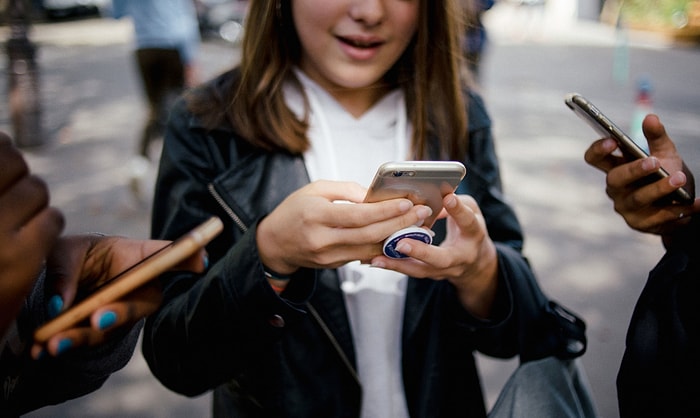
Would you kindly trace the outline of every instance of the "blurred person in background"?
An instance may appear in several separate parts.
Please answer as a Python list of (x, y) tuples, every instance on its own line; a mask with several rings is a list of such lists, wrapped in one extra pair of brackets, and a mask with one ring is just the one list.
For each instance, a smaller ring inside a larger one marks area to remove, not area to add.
[[(621, 418), (668, 417), (700, 417), (700, 310), (700, 199), (696, 198), (692, 204), (663, 204), (661, 200), (681, 186), (694, 195), (694, 179), (657, 116), (648, 114), (643, 121), (643, 130), (650, 149), (650, 157), (630, 162), (615, 153), (617, 145), (611, 137), (595, 141), (585, 153), (585, 161), (606, 173), (606, 192), (613, 202), (615, 211), (621, 215), (630, 227), (641, 232), (659, 235), (666, 250), (665, 254), (650, 273), (645, 286), (636, 304), (627, 333), (625, 353), (617, 377), (619, 409)], [(664, 167), (669, 173), (669, 177), (648, 184), (644, 179), (660, 167)]]
[(135, 39), (135, 51), (136, 61), (143, 88), (149, 107), (149, 115), (138, 144), (138, 154), (149, 159), (149, 144), (162, 136), (173, 100), (187, 88), (195, 85), (199, 80), (197, 59), (201, 41), (197, 14), (194, 0), (113, 0), (113, 16), (118, 19), (128, 16), (132, 19)]
[[(84, 395), (99, 388), (111, 374), (125, 366), (133, 354), (144, 317), (154, 311), (160, 304), (162, 298), (159, 286), (147, 286), (116, 302), (104, 305), (92, 314), (89, 322), (58, 333), (42, 345), (34, 343), (32, 337), (36, 328), (72, 305), (80, 294), (87, 292), (165, 245), (166, 241), (138, 240), (92, 234), (59, 237), (65, 224), (61, 211), (49, 206), (48, 188), (41, 179), (31, 174), (23, 157), (7, 135), (0, 134), (0, 417), (13, 417), (44, 406), (58, 403)], [(205, 268), (204, 253), (200, 252), (177, 267), (201, 271)]]
[(465, 27), (463, 43), (464, 54), (468, 67), (471, 71), (474, 78), (478, 80), (481, 61), (488, 41), (487, 33), (482, 21), (482, 17), (485, 12), (493, 7), (495, 0), (461, 0), (464, 12), (465, 20)]

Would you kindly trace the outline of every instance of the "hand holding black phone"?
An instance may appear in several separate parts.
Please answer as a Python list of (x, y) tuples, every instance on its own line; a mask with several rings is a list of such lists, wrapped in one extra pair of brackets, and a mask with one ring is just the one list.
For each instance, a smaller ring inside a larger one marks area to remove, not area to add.
[[(572, 93), (566, 96), (565, 101), (566, 105), (603, 137), (611, 137), (616, 141), (624, 157), (630, 161), (648, 157), (648, 153), (586, 98), (576, 93)], [(677, 188), (669, 197), (671, 203), (684, 204), (693, 204), (694, 198), (688, 191), (683, 188)], [(669, 176), (669, 173), (661, 166), (656, 172), (648, 176), (643, 182), (650, 183)], [(667, 203), (665, 198), (662, 203)]]

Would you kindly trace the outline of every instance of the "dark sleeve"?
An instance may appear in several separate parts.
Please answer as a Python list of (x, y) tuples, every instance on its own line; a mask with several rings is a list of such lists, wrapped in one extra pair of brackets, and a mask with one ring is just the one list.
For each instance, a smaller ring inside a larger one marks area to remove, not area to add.
[(45, 276), (42, 272), (18, 319), (16, 328), (0, 356), (0, 369), (4, 388), (0, 405), (0, 410), (8, 416), (25, 413), (47, 405), (56, 404), (88, 394), (100, 388), (110, 375), (124, 367), (132, 357), (142, 325), (141, 321), (130, 330), (112, 339), (106, 344), (93, 348), (79, 348), (57, 357), (48, 356), (36, 361), (29, 358), (27, 351), (31, 345), (31, 337), (37, 326), (47, 320), (44, 296)]
[(172, 118), (166, 134), (157, 181), (153, 217), (153, 236), (172, 239), (213, 215), (220, 216), (226, 225), (222, 233), (208, 248), (211, 267), (204, 275), (184, 272), (163, 277), (164, 301), (160, 309), (147, 319), (143, 339), (143, 354), (152, 372), (167, 388), (189, 396), (198, 395), (230, 379), (243, 368), (242, 363), (265, 350), (281, 337), (283, 330), (275, 326), (275, 318), (283, 317), (288, 323), (306, 314), (300, 307), (309, 295), (314, 282), (314, 272), (302, 269), (293, 276), (284, 298), (279, 297), (268, 284), (257, 252), (256, 237), (257, 222), (240, 229), (229, 215), (221, 210), (208, 190), (220, 162), (213, 159), (224, 153), (209, 152), (207, 147), (223, 145), (210, 143), (207, 134), (187, 122), (191, 117), (181, 105)]
[(636, 304), (626, 336), (626, 347), (617, 380), (620, 414), (624, 417), (678, 416), (700, 416), (700, 404), (696, 401), (700, 395), (700, 385), (696, 382), (700, 371), (700, 305), (698, 301), (700, 294), (700, 218), (695, 218), (682, 234), (676, 237), (664, 256), (650, 273), (644, 288)]
[(477, 201), (484, 216), (488, 232), (496, 247), (499, 267), (499, 290), (496, 301), (493, 321), (479, 331), (485, 337), (478, 340), (478, 349), (490, 355), (506, 357), (518, 354), (523, 362), (552, 355), (563, 357), (573, 357), (583, 354), (586, 346), (585, 323), (574, 314), (546, 297), (540, 287), (527, 259), (522, 254), (524, 240), (521, 226), (516, 214), (503, 193), (499, 162), (491, 129), (491, 122), (482, 100), (477, 94), (469, 93), (469, 156), (466, 162), (468, 173), (457, 192), (469, 194)]

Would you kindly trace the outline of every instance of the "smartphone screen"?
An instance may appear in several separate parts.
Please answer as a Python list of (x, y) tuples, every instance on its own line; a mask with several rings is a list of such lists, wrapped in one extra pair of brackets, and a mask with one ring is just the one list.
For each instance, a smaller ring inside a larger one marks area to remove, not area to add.
[(455, 191), (459, 184), (466, 174), (466, 168), (462, 163), (454, 161), (405, 161), (403, 162), (388, 162), (381, 165), (376, 173), (365, 198), (365, 202), (375, 202), (397, 198), (407, 198), (415, 204), (425, 205), (431, 207), (433, 214), (423, 222), (425, 226), (431, 227), (442, 208), (442, 200), (444, 196)]
[[(565, 104), (577, 115), (591, 126), (602, 137), (611, 137), (616, 141), (623, 156), (630, 161), (637, 159), (648, 157), (648, 153), (594, 105), (584, 97), (575, 93), (571, 93), (565, 97)], [(674, 191), (670, 197), (672, 203), (692, 204), (694, 198), (687, 190), (680, 188)], [(644, 183), (650, 183), (669, 176), (668, 172), (662, 167), (656, 172), (645, 179)]]
[(194, 254), (206, 245), (222, 231), (224, 223), (217, 217), (212, 217), (175, 241), (137, 263), (103, 284), (86, 298), (43, 325), (35, 331), (34, 338), (37, 343), (43, 344), (54, 335), (59, 332), (66, 330), (84, 320), (100, 307), (117, 300), (159, 276)]

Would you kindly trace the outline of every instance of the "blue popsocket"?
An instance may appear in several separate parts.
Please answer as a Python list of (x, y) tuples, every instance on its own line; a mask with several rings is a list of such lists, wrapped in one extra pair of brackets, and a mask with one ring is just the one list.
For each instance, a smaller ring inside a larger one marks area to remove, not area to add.
[(421, 241), (427, 244), (432, 244), (432, 236), (426, 229), (414, 226), (399, 230), (386, 239), (383, 246), (383, 252), (387, 257), (397, 259), (409, 257), (396, 250), (396, 246), (400, 240), (406, 238)]

